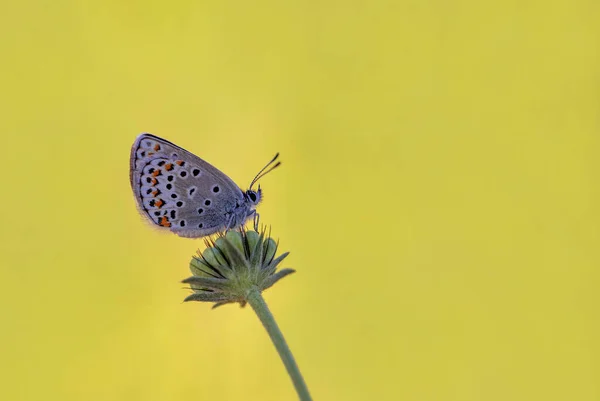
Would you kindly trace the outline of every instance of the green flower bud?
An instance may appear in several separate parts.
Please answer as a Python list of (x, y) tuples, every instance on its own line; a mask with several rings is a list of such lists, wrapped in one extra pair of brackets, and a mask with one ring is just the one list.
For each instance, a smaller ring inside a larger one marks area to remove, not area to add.
[(282, 269), (277, 272), (277, 267), (289, 253), (284, 253), (275, 258), (278, 247), (278, 243), (269, 237), (265, 238), (265, 232), (248, 231), (242, 229), (229, 231), (225, 234), (219, 234), (217, 238), (206, 240), (206, 249), (190, 260), (190, 269), (193, 275), (182, 282), (188, 284), (194, 292), (183, 301), (192, 301), (215, 302), (214, 307), (237, 302), (244, 307), (249, 293), (254, 290), (261, 292), (275, 284), (280, 279), (294, 272), (294, 269)]

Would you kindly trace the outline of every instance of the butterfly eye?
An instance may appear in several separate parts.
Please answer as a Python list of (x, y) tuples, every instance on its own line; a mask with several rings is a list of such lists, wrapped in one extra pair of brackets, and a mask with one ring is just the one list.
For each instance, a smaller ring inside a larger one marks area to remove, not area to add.
[(256, 193), (253, 191), (248, 191), (248, 195), (250, 199), (252, 202), (256, 202), (257, 198)]

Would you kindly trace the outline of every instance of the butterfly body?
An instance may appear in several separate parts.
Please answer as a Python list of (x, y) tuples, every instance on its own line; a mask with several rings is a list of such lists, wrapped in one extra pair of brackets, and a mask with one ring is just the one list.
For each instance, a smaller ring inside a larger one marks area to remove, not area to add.
[(197, 156), (159, 137), (145, 133), (137, 137), (131, 149), (130, 162), (130, 182), (140, 212), (157, 226), (183, 237), (199, 238), (242, 225), (256, 214), (256, 207), (263, 197), (260, 188), (256, 191), (250, 190), (244, 191), (222, 172)]

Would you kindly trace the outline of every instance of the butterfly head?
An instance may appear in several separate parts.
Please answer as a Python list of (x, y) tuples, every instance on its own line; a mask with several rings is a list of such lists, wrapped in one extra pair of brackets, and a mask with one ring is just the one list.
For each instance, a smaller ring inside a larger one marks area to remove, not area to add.
[(258, 205), (262, 199), (262, 191), (259, 184), (258, 190), (256, 191), (249, 189), (245, 192), (245, 197), (248, 203), (254, 207)]

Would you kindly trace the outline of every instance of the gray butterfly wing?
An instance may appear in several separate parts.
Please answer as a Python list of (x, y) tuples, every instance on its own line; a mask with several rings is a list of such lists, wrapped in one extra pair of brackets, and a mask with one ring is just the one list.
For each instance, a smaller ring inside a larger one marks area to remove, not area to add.
[(208, 163), (191, 153), (159, 137), (149, 134), (141, 134), (135, 141), (131, 149), (130, 162), (130, 181), (140, 212), (156, 225), (184, 237), (202, 237), (224, 230), (228, 224), (228, 218), (233, 210), (240, 210), (240, 205), (244, 205), (244, 195), (241, 189), (226, 175)]

